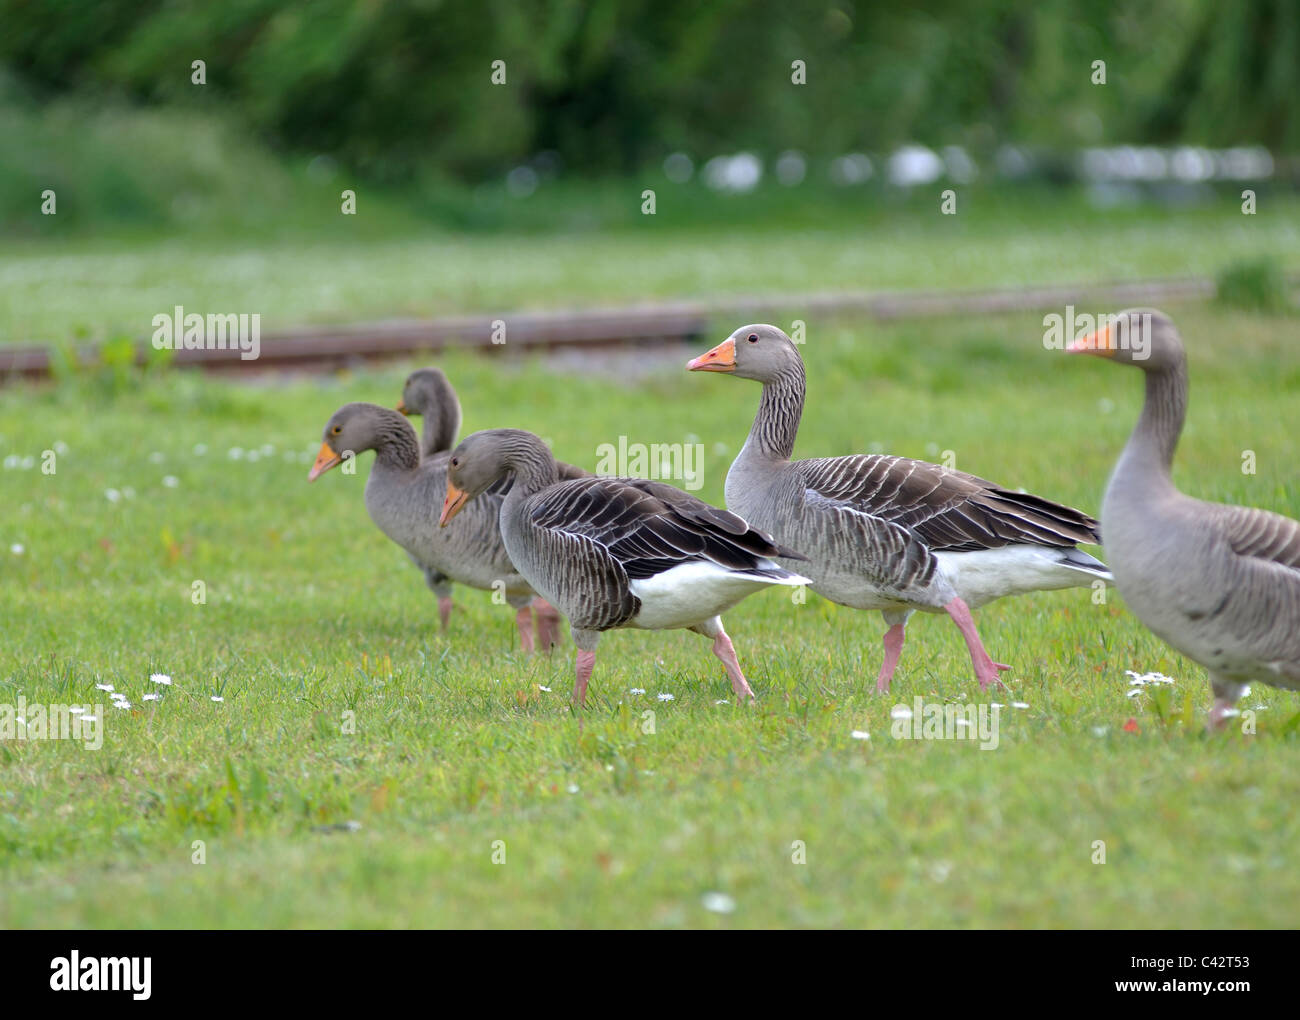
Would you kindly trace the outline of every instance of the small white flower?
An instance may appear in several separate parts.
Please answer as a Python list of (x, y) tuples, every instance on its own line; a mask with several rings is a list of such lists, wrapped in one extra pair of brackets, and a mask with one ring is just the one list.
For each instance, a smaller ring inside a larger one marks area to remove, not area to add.
[(21, 543), (14, 543), (10, 546), (10, 550), (13, 555), (23, 555), (25, 548)]
[(172, 475), (166, 475), (162, 480), (163, 486), (169, 488), (175, 488), (179, 486), (179, 481), (177, 477)]
[(219, 703), (224, 702), (224, 698), (221, 696), (210, 696), (210, 701)]
[(95, 687), (99, 690), (109, 692), (114, 692), (114, 685), (110, 684), (96, 684)]
[(719, 892), (709, 892), (702, 897), (702, 904), (705, 909), (713, 913), (728, 914), (734, 912), (736, 905), (735, 900), (727, 894)]
[(127, 700), (127, 696), (123, 693), (119, 692), (114, 692), (109, 695), (115, 701), (119, 700), (123, 701)]
[(577, 784), (570, 783), (567, 787), (567, 792), (570, 794), (576, 794), (579, 792), (579, 788)]
[(715, 705), (724, 705), (729, 704), (728, 699), (719, 699), (715, 701)]
[(1143, 688), (1138, 687), (1130, 689), (1126, 693), (1126, 697), (1133, 698), (1143, 694)]
[(114, 700), (114, 707), (125, 710), (129, 710), (132, 707), (130, 702), (123, 698)]
[(242, 448), (238, 447), (233, 447), (228, 450), (227, 456), (230, 460), (241, 460), (244, 456), (244, 452)]
[(172, 679), (169, 675), (157, 673), (150, 675), (150, 681), (156, 684), (166, 685), (168, 686), (172, 685)]
[(538, 688), (540, 691), (549, 693), (552, 692), (552, 688), (541, 685), (538, 685)]
[(1104, 726), (1093, 726), (1092, 731), (1093, 735), (1097, 737), (1104, 737), (1108, 732), (1108, 727)]
[(1251, 689), (1250, 685), (1245, 685), (1239, 695), (1239, 697), (1246, 697), (1250, 695)]
[(148, 693), (143, 696), (142, 701), (156, 701), (161, 700), (161, 695), (156, 693)]
[(645, 689), (637, 688), (630, 688), (629, 693), (636, 695), (642, 695), (646, 693)]
[(107, 500), (112, 503), (120, 502), (122, 495), (120, 491), (114, 488), (107, 488), (104, 494)]
[(662, 692), (657, 695), (658, 700), (661, 702), (667, 702), (675, 700), (674, 695)]
[(870, 734), (868, 731), (860, 730), (853, 730), (850, 735), (852, 739), (859, 740), (870, 740)]
[(1029, 707), (1028, 703), (1018, 701), (1012, 703), (1012, 707), (1018, 709), (1028, 709)]
[(913, 710), (903, 705), (896, 705), (891, 710), (890, 715), (891, 719), (911, 719), (913, 716)]

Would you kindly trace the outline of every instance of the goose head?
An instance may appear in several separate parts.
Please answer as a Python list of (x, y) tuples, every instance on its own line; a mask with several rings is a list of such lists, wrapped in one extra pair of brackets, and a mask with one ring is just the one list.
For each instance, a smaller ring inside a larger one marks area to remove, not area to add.
[(402, 396), (395, 409), (404, 415), (437, 416), (453, 416), (459, 421), (460, 407), (456, 395), (443, 371), (437, 368), (427, 368), (413, 371), (405, 381)]
[(1160, 311), (1149, 308), (1133, 308), (1111, 316), (1108, 321), (1092, 333), (1075, 341), (1066, 347), (1066, 353), (1083, 353), (1106, 358), (1114, 362), (1136, 366), (1147, 372), (1160, 372), (1178, 367), (1184, 360), (1184, 351), (1179, 335), (1170, 318)]
[(323, 431), (321, 448), (308, 477), (309, 482), (340, 464), (346, 457), (379, 447), (392, 440), (394, 430), (403, 428), (408, 432), (412, 431), (409, 425), (393, 411), (369, 403), (349, 403), (338, 409), (330, 418)]
[(467, 503), (487, 489), (509, 469), (507, 461), (512, 443), (512, 434), (519, 430), (496, 429), (477, 432), (469, 436), (454, 449), (448, 462), (446, 495), (439, 520), (440, 526), (446, 526)]
[(800, 364), (801, 359), (795, 344), (779, 327), (763, 324), (752, 324), (740, 328), (725, 340), (704, 354), (688, 362), (687, 367), (690, 371), (722, 372), (762, 382), (774, 381)]

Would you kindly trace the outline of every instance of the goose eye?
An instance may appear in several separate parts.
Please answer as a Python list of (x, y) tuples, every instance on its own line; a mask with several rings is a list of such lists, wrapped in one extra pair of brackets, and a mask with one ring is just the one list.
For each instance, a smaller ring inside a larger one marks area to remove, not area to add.
[(340, 435), (342, 430), (341, 426), (335, 425), (331, 430), (331, 435)]
[(756, 343), (759, 339), (757, 334), (750, 334), (747, 339), (749, 343)]
[(460, 463), (458, 458), (453, 457), (450, 462), (451, 466), (456, 467)]

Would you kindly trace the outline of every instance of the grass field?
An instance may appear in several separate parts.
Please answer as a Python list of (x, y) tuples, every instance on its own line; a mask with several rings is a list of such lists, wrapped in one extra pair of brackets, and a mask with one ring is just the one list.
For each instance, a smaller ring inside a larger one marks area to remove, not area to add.
[(284, 235), (248, 231), (81, 235), (71, 232), (37, 240), (0, 242), (0, 343), (102, 340), (121, 335), (147, 340), (153, 316), (181, 304), (188, 312), (259, 312), (264, 330), (315, 323), (540, 309), (667, 299), (923, 288), (942, 289), (1118, 280), (1215, 273), (1238, 259), (1274, 258), (1286, 271), (1300, 271), (1300, 200), (1288, 195), (1266, 196), (1257, 215), (1243, 216), (1235, 198), (1195, 207), (1127, 206), (1099, 209), (1072, 193), (963, 191), (956, 216), (940, 215), (937, 192), (882, 198), (835, 193), (793, 193), (775, 186), (755, 195), (720, 198), (702, 187), (662, 192), (656, 217), (638, 215), (639, 188), (605, 184), (532, 206), (498, 196), (488, 205), (511, 226), (465, 234), (414, 221), (395, 227), (392, 213), (342, 218), (331, 204), (318, 221)]
[[(0, 702), (104, 704), (103, 749), (62, 741), (0, 742), (0, 926), (180, 926), (1293, 926), (1300, 904), (1294, 849), (1300, 839), (1300, 699), (1258, 687), (1241, 704), (1257, 713), (1257, 734), (1204, 735), (1205, 675), (1148, 634), (1114, 596), (1097, 606), (1086, 589), (1001, 601), (976, 613), (993, 657), (1012, 664), (996, 751), (970, 741), (894, 740), (889, 710), (914, 698), (983, 703), (957, 630), (941, 617), (914, 618), (891, 695), (875, 696), (881, 618), (772, 590), (745, 601), (726, 620), (759, 701), (741, 709), (706, 642), (693, 634), (612, 633), (603, 641), (586, 712), (571, 710), (572, 645), (547, 658), (522, 659), (508, 609), (462, 587), (449, 634), (439, 634), (433, 600), (410, 563), (369, 524), (360, 495), (370, 455), (356, 474), (305, 480), (326, 417), (345, 400), (396, 401), (402, 368), (322, 379), (234, 383), (179, 373), (5, 391), (0, 409), (4, 517), (0, 520)], [(951, 449), (958, 467), (1092, 510), (1140, 405), (1138, 374), (1044, 350), (1039, 316), (849, 327), (808, 326), (810, 398), (797, 451), (806, 457), (876, 449), (932, 459)], [(593, 468), (600, 442), (703, 442), (704, 498), (720, 503), (726, 468), (747, 432), (759, 392), (753, 383), (688, 375), (676, 364), (601, 357), (592, 370), (507, 355), (494, 360), (443, 359), (466, 408), (465, 430), (509, 424), (539, 431), (566, 460)], [(1189, 493), (1299, 514), (1296, 322), (1192, 306), (1170, 308), (1188, 343), (1194, 394), (1175, 477)], [(1175, 685), (1129, 699), (1128, 670), (1166, 672)], [(129, 261), (120, 280), (123, 322), (134, 302)], [(129, 695), (131, 711), (112, 708), (97, 682)], [(1047, 250), (1045, 236), (1005, 257), (1035, 259)], [(849, 265), (837, 283), (886, 284)], [(1202, 235), (1191, 261), (1209, 260), (1211, 240)], [(44, 450), (56, 450), (56, 473), (41, 473)], [(194, 581), (206, 584), (206, 604), (191, 603)]]

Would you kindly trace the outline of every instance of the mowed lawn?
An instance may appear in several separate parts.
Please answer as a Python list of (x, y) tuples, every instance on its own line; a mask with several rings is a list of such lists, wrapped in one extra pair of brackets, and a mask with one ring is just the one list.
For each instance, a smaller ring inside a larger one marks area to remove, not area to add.
[[(875, 695), (882, 619), (776, 589), (744, 601), (726, 620), (759, 701), (740, 708), (706, 641), (689, 633), (614, 632), (603, 639), (586, 711), (571, 709), (572, 645), (528, 661), (520, 655), (510, 610), (461, 587), (450, 632), (439, 633), (433, 599), (403, 553), (370, 526), (361, 493), (371, 454), (354, 477), (335, 471), (309, 486), (305, 477), (328, 414), (347, 400), (395, 403), (406, 366), (322, 379), (227, 381), (174, 371), (114, 389), (97, 379), (0, 394), (0, 702), (103, 704), (104, 746), (9, 740), (0, 747), (0, 923), (7, 927), (110, 926), (1119, 926), (1293, 926), (1299, 910), (1300, 697), (1257, 686), (1243, 701), (1258, 732), (1204, 735), (1205, 674), (1145, 632), (1113, 593), (1099, 606), (1087, 588), (1002, 601), (975, 614), (993, 657), (1012, 664), (1007, 692), (981, 696), (957, 629), (942, 617), (914, 617), (891, 695)], [(1040, 315), (896, 324), (808, 325), (809, 400), (797, 450), (804, 457), (876, 450), (933, 459), (951, 450), (958, 467), (1093, 511), (1141, 402), (1139, 373), (1043, 349)], [(506, 424), (537, 430), (568, 461), (595, 468), (599, 443), (703, 443), (703, 498), (720, 503), (726, 468), (746, 435), (760, 391), (749, 381), (689, 375), (680, 366), (740, 324), (723, 322), (698, 349), (557, 360), (442, 358), (465, 406), (465, 431)], [(1175, 476), (1188, 493), (1300, 515), (1300, 357), (1296, 321), (1172, 306), (1191, 353), (1192, 405)], [(1004, 704), (996, 751), (967, 740), (895, 740), (889, 711), (915, 699)], [(1177, 683), (1130, 699), (1126, 670), (1165, 672)], [(95, 684), (112, 684), (134, 707), (116, 710)], [(56, 450), (56, 473), (41, 473), (44, 450)], [(206, 604), (191, 602), (195, 580), (205, 583)]]

